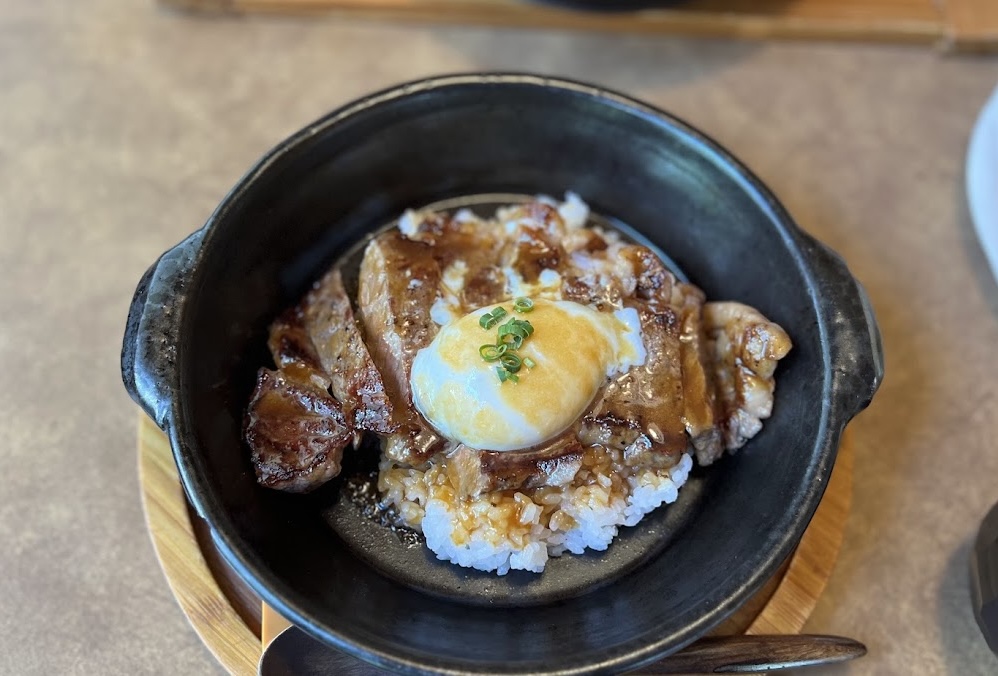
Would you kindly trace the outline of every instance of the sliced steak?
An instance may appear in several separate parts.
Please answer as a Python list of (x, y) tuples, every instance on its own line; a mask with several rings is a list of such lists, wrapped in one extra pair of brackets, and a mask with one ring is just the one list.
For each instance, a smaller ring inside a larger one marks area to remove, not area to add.
[(330, 378), (324, 371), (320, 357), (305, 326), (300, 306), (296, 306), (283, 313), (269, 326), (268, 347), (278, 369), (293, 368), (314, 379), (315, 385), (325, 388), (330, 386)]
[(685, 297), (674, 277), (647, 247), (631, 245), (614, 245), (607, 250), (617, 271), (613, 276), (626, 296), (624, 302), (638, 310), (641, 322), (642, 336), (647, 354), (645, 363), (612, 380), (583, 419), (580, 436), (585, 444), (599, 444), (622, 451), (625, 464), (667, 468), (675, 464), (688, 447), (688, 439), (684, 422), (687, 403), (683, 387), (681, 324)]
[(438, 330), (430, 315), (441, 281), (441, 267), (433, 255), (433, 247), (423, 242), (409, 239), (395, 230), (382, 234), (367, 246), (361, 265), (358, 298), (358, 309), (371, 358), (384, 379), (384, 387), (394, 407), (394, 422), (398, 427), (398, 431), (383, 438), (383, 449), (391, 459), (417, 465), (438, 451), (444, 440), (433, 431), (413, 406), (410, 382), (411, 366), (416, 353), (430, 343)]
[[(466, 211), (454, 215), (407, 211), (396, 230), (379, 235), (366, 248), (360, 270), (356, 317), (337, 269), (320, 279), (300, 303), (273, 322), (268, 343), (279, 370), (261, 370), (244, 425), (258, 479), (265, 486), (300, 492), (311, 490), (339, 473), (343, 447), (366, 430), (379, 435), (385, 455), (396, 464), (420, 466), (438, 452), (461, 495), (569, 484), (581, 469), (586, 447), (599, 445), (620, 451), (626, 465), (669, 469), (691, 448), (703, 466), (755, 436), (772, 409), (775, 365), (792, 347), (785, 332), (752, 308), (736, 303), (705, 303), (701, 290), (677, 281), (651, 249), (621, 241), (615, 233), (578, 228), (585, 215), (570, 219), (549, 203), (538, 201), (499, 210), (496, 221), (484, 221)], [(610, 312), (625, 306), (638, 311), (647, 356), (645, 363), (607, 381), (585, 413), (569, 430), (534, 448), (508, 452), (474, 449), (442, 438), (414, 408), (410, 383), (413, 358), (434, 339), (439, 325), (475, 309), (507, 300), (510, 295), (553, 295)]]
[(310, 492), (339, 474), (343, 448), (353, 439), (353, 432), (347, 424), (337, 401), (322, 387), (315, 384), (307, 369), (294, 364), (286, 371), (260, 370), (244, 423), (244, 436), (252, 451), (251, 458), (258, 482), (266, 487), (299, 493)]
[(323, 371), (329, 376), (331, 393), (341, 403), (347, 420), (355, 429), (389, 434), (397, 429), (392, 419), (393, 408), (385, 390), (384, 382), (370, 355), (355, 321), (351, 303), (344, 289), (340, 272), (334, 269), (317, 282), (301, 303), (299, 313)]
[(704, 304), (703, 317), (706, 334), (706, 350), (715, 384), (721, 434), (724, 447), (731, 452), (739, 448), (762, 429), (762, 420), (771, 416), (775, 388), (774, 373), (777, 361), (790, 351), (792, 344), (785, 331), (753, 308), (736, 302), (713, 302)]
[(569, 431), (535, 449), (507, 452), (477, 450), (461, 445), (447, 456), (447, 471), (451, 482), (462, 496), (474, 497), (484, 492), (566, 485), (571, 481), (582, 466), (583, 446), (573, 432)]
[(724, 451), (720, 430), (717, 425), (716, 405), (713, 378), (707, 366), (706, 341), (702, 324), (702, 314), (705, 297), (702, 291), (691, 285), (678, 283), (673, 286), (672, 297), (673, 306), (680, 311), (680, 354), (684, 403), (683, 421), (696, 457), (700, 465), (708, 465), (719, 457)]
[(579, 430), (579, 438), (586, 445), (599, 444), (623, 451), (624, 462), (630, 465), (644, 464), (659, 467), (672, 467), (687, 449), (688, 441), (683, 421), (684, 399), (680, 353), (679, 320), (669, 307), (660, 307), (657, 312), (647, 304), (641, 304), (639, 311), (647, 357), (643, 366), (636, 366), (609, 382), (586, 415)]
[(247, 413), (244, 436), (252, 451), (251, 458), (259, 483), (267, 487), (293, 492), (309, 492), (339, 474), (343, 447), (351, 440), (359, 440), (361, 430), (385, 432), (395, 429), (391, 419), (391, 405), (386, 396), (381, 378), (363, 343), (338, 272), (332, 272), (319, 281), (300, 303), (277, 318), (270, 327), (268, 345), (278, 371), (261, 370)]

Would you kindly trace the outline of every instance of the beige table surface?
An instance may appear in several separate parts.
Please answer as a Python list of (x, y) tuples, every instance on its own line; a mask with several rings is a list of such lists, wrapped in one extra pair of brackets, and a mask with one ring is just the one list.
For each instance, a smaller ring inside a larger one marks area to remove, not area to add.
[(0, 466), (0, 674), (193, 674), (222, 672), (185, 621), (159, 570), (144, 526), (136, 474), (135, 409), (121, 387), (117, 359), (126, 310), (136, 280), (157, 255), (202, 223), (230, 185), (269, 146), (331, 108), (374, 88), (446, 70), (530, 69), (597, 81), (643, 97), (688, 119), (730, 147), (769, 183), (803, 225), (842, 253), (869, 290), (884, 332), (888, 377), (874, 405), (855, 422), (856, 466), (855, 499), (841, 560), (808, 629), (856, 636), (869, 644), (870, 656), (850, 666), (811, 672), (825, 674), (998, 674), (974, 622), (968, 596), (968, 551), (980, 518), (998, 497), (998, 290), (974, 238), (964, 199), (963, 161), (971, 123), (998, 78), (998, 58), (940, 57), (921, 48), (838, 45), (729, 43), (661, 38), (280, 19), (203, 19), (165, 12), (144, 1), (0, 0)]

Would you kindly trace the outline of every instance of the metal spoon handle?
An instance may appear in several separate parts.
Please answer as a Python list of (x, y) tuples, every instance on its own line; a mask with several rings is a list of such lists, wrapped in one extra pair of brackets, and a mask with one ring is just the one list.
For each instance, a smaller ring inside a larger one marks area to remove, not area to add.
[(746, 635), (703, 638), (676, 653), (637, 672), (648, 674), (707, 673), (750, 673), (840, 662), (863, 656), (867, 651), (863, 644), (845, 637), (818, 635)]
[[(867, 652), (864, 645), (854, 640), (842, 637), (817, 635), (751, 635), (702, 638), (680, 651), (636, 672), (645, 674), (712, 673), (750, 673), (846, 661), (863, 655)], [(321, 643), (295, 627), (289, 627), (275, 638), (264, 651), (259, 667), (259, 676), (368, 676), (381, 672), (376, 668)]]

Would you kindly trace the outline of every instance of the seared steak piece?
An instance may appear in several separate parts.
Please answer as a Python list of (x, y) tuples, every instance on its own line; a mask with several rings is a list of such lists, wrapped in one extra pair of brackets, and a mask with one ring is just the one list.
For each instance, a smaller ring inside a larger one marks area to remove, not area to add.
[(430, 310), (437, 297), (441, 276), (440, 266), (433, 256), (431, 247), (426, 244), (408, 239), (393, 231), (382, 235), (369, 244), (362, 261), (359, 279), (358, 308), (371, 356), (381, 372), (392, 401), (404, 406), (412, 401), (409, 380), (412, 361), (416, 353), (431, 342), (438, 329), (430, 316)]
[(535, 449), (512, 452), (482, 451), (461, 445), (447, 456), (447, 468), (448, 476), (460, 495), (472, 497), (488, 491), (531, 488), (569, 484), (582, 466), (583, 447), (573, 431), (569, 431)]
[(629, 465), (639, 464), (667, 468), (677, 463), (688, 444), (683, 420), (684, 398), (681, 368), (679, 322), (671, 308), (661, 306), (655, 311), (649, 303), (638, 304), (647, 357), (643, 365), (634, 367), (609, 382), (583, 419), (578, 438), (586, 445), (599, 444), (623, 451), (624, 462)]
[(762, 428), (761, 420), (771, 416), (775, 383), (773, 376), (777, 361), (788, 353), (792, 345), (787, 333), (778, 325), (769, 321), (755, 309), (737, 302), (713, 302), (704, 304), (703, 319), (706, 331), (706, 350), (715, 383), (722, 437), (725, 448), (731, 451), (741, 447)]
[(461, 307), (469, 311), (482, 307), (491, 303), (495, 303), (497, 298), (501, 298), (504, 293), (506, 280), (501, 267), (487, 263), (469, 272), (464, 280), (464, 284), (460, 297)]
[[(579, 434), (584, 443), (599, 443), (623, 450), (627, 463), (659, 465), (676, 461), (689, 444), (700, 465), (712, 464), (725, 450), (736, 451), (761, 429), (761, 420), (772, 414), (775, 363), (789, 352), (792, 344), (784, 331), (752, 308), (738, 303), (705, 303), (704, 293), (694, 286), (678, 282), (649, 248), (611, 242), (606, 250), (574, 255), (583, 273), (568, 272), (562, 291), (570, 299), (598, 305), (621, 303), (639, 308), (648, 360), (644, 366), (632, 368), (628, 373), (609, 384), (585, 419)], [(602, 282), (607, 276), (615, 281), (609, 284)]]
[(680, 314), (680, 354), (684, 400), (683, 422), (697, 460), (702, 465), (709, 464), (723, 453), (720, 430), (717, 425), (717, 414), (713, 379), (708, 367), (708, 356), (706, 352), (706, 340), (702, 324), (702, 315), (705, 297), (702, 291), (691, 285), (678, 283), (673, 286), (672, 302)]
[(390, 432), (395, 429), (391, 419), (392, 406), (386, 395), (382, 380), (362, 340), (338, 271), (334, 271), (316, 283), (301, 303), (279, 316), (270, 327), (268, 345), (278, 370), (261, 369), (246, 417), (244, 435), (252, 451), (251, 458), (260, 484), (291, 492), (306, 492), (314, 489), (339, 474), (343, 448), (352, 439), (358, 440), (360, 431)]
[(383, 234), (371, 242), (366, 249), (361, 265), (358, 298), (358, 308), (371, 357), (384, 379), (385, 388), (394, 408), (394, 421), (399, 430), (382, 439), (385, 453), (393, 460), (417, 464), (439, 450), (444, 440), (432, 430), (415, 409), (409, 382), (413, 360), (417, 352), (431, 342), (439, 327), (431, 319), (431, 309), (437, 297), (441, 279), (441, 267), (433, 255), (433, 247), (423, 242), (412, 240), (393, 230)]
[(393, 408), (385, 390), (384, 383), (366, 347), (354, 317), (351, 303), (344, 289), (340, 272), (335, 268), (315, 284), (300, 305), (300, 314), (323, 371), (330, 379), (330, 388), (333, 395), (342, 405), (346, 419), (355, 429), (389, 434), (397, 429), (392, 420)]
[(251, 458), (259, 483), (270, 488), (302, 493), (312, 491), (339, 474), (343, 448), (353, 439), (353, 432), (346, 422), (339, 405), (323, 387), (316, 385), (305, 368), (292, 365), (288, 371), (273, 371), (261, 369), (249, 404), (244, 427), (245, 437), (252, 450)]
[[(320, 357), (303, 322), (302, 313), (300, 307), (296, 306), (282, 313), (270, 326), (268, 338), (268, 347), (276, 365), (280, 369), (293, 364), (316, 372), (321, 380), (323, 368)], [(326, 386), (328, 387), (328, 377), (326, 377)]]
[[(579, 437), (587, 444), (599, 444), (622, 451), (625, 464), (667, 468), (676, 464), (688, 447), (687, 410), (700, 411), (710, 403), (688, 400), (695, 396), (703, 397), (706, 391), (685, 392), (684, 362), (690, 349), (685, 344), (684, 319), (697, 311), (704, 298), (694, 287), (678, 283), (657, 257), (645, 247), (630, 245), (614, 245), (609, 250), (618, 273), (613, 275), (625, 296), (624, 303), (638, 309), (647, 356), (644, 365), (634, 367), (608, 384), (591, 409), (584, 417)], [(597, 293), (607, 285), (599, 285), (593, 292)]]
[(535, 283), (544, 270), (559, 271), (566, 256), (561, 242), (564, 238), (566, 228), (563, 220), (554, 206), (540, 202), (531, 202), (526, 204), (503, 210), (502, 217), (505, 221), (518, 223), (515, 234), (510, 237), (503, 253), (504, 264), (518, 275), (524, 282)]

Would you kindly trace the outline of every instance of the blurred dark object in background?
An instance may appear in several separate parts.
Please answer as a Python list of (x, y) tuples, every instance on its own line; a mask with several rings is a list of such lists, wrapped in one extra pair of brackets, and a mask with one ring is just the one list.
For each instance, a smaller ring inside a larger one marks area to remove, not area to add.
[(998, 654), (998, 504), (995, 504), (985, 517), (978, 533), (971, 559), (971, 590), (975, 616), (992, 651)]

